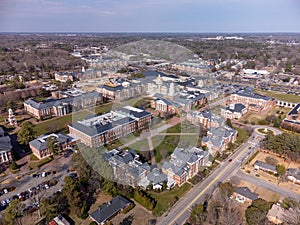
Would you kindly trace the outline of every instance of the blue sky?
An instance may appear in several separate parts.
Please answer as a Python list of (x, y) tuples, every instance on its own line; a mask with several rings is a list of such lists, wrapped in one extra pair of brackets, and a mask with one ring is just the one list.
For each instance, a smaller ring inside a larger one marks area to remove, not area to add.
[(0, 32), (300, 32), (300, 0), (81, 0), (0, 0)]

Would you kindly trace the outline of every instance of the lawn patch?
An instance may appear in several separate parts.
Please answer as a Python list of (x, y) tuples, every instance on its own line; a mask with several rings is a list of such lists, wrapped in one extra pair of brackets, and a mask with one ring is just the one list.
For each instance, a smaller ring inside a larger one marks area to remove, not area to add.
[(175, 187), (174, 189), (167, 191), (169, 190), (163, 191), (165, 192), (159, 193), (151, 192), (151, 195), (156, 201), (157, 202), (155, 207), (152, 213), (155, 216), (160, 216), (165, 212), (173, 205), (178, 201), (180, 197), (181, 197), (187, 192), (191, 189), (191, 185), (187, 183), (186, 183), (179, 187)]

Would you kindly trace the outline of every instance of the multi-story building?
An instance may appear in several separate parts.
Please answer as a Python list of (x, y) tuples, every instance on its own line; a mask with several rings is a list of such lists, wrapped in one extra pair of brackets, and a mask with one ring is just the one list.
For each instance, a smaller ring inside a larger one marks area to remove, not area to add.
[(12, 159), (12, 148), (13, 148), (11, 144), (11, 140), (9, 136), (5, 135), (5, 133), (2, 127), (0, 127), (0, 167), (5, 163), (9, 163)]
[(247, 111), (247, 109), (243, 104), (239, 103), (237, 104), (230, 104), (228, 107), (224, 108), (221, 109), (221, 115), (226, 118), (233, 119), (240, 119)]
[(103, 98), (102, 95), (96, 92), (91, 92), (87, 93), (84, 93), (81, 95), (74, 97), (65, 98), (61, 99), (47, 99), (43, 101), (37, 101), (33, 99), (26, 100), (24, 103), (24, 108), (26, 112), (38, 119), (45, 119), (50, 118), (54, 116), (62, 116), (66, 115), (70, 113), (75, 109), (80, 109), (95, 106), (103, 102)]
[(300, 103), (299, 103), (288, 113), (286, 117), (283, 121), (281, 125), (284, 129), (286, 129), (291, 130), (296, 132), (300, 132)]
[(72, 123), (69, 127), (69, 132), (79, 138), (81, 142), (88, 146), (93, 147), (98, 147), (118, 139), (139, 130), (148, 129), (151, 122), (151, 114), (141, 109), (135, 108), (130, 106), (126, 106), (119, 109), (105, 114), (80, 121)]
[(116, 84), (108, 82), (103, 85), (97, 87), (96, 91), (97, 91), (103, 95), (103, 97), (110, 99), (118, 99), (116, 100), (126, 99), (139, 96), (145, 94), (147, 90), (147, 83), (141, 82), (134, 82), (128, 83), (130, 82), (124, 82), (124, 87), (123, 85), (118, 83)]
[(176, 184), (180, 186), (186, 182), (189, 179), (193, 177), (198, 173), (200, 168), (204, 166), (208, 163), (208, 156), (209, 156), (208, 152), (204, 151), (200, 148), (193, 147), (189, 147), (185, 149), (181, 148), (176, 148), (172, 154), (171, 155), (171, 159), (168, 161), (163, 162), (162, 171), (168, 178), (168, 180), (174, 180)]
[(250, 111), (260, 112), (262, 113), (267, 111), (273, 108), (276, 104), (276, 100), (267, 96), (260, 95), (248, 90), (243, 90), (232, 94), (230, 96), (227, 103), (230, 104), (237, 104), (239, 103), (244, 105)]
[(222, 153), (227, 148), (229, 143), (233, 143), (236, 141), (237, 135), (237, 131), (233, 129), (226, 125), (224, 125), (220, 127), (211, 127), (209, 131), (207, 132), (207, 136), (203, 137), (202, 141), (202, 145), (207, 146), (209, 153), (213, 156), (215, 156), (217, 152)]
[(196, 111), (192, 111), (187, 114), (187, 120), (196, 125), (199, 125), (206, 130), (211, 128), (212, 127), (218, 127), (224, 125), (225, 120), (224, 117), (219, 116), (214, 114), (210, 111), (201, 111), (203, 112)]
[(62, 151), (74, 145), (76, 142), (71, 136), (60, 134), (56, 134), (52, 133), (47, 135), (42, 135), (35, 139), (30, 142), (29, 141), (29, 146), (35, 156), (40, 159), (48, 157), (54, 154), (52, 153), (47, 144), (48, 137), (49, 138), (54, 138), (55, 142), (52, 143), (56, 145), (54, 146)]
[(113, 172), (113, 176), (115, 180), (124, 184), (135, 186), (144, 178), (147, 176), (150, 171), (150, 167), (148, 163), (143, 163), (139, 160), (139, 156), (135, 151), (131, 150), (121, 151), (114, 149), (112, 150), (104, 153), (103, 158), (108, 162), (111, 167), (112, 165)]

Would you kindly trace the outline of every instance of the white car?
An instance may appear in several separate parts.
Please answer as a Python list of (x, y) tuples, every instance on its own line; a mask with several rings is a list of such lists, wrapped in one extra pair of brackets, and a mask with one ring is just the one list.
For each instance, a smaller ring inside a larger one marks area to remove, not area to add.
[(43, 172), (41, 175), (41, 177), (46, 177), (46, 172)]
[(48, 189), (49, 189), (49, 185), (47, 184), (45, 184), (45, 188)]
[(9, 192), (7, 191), (9, 190), (5, 189), (3, 190), (4, 194), (7, 194)]

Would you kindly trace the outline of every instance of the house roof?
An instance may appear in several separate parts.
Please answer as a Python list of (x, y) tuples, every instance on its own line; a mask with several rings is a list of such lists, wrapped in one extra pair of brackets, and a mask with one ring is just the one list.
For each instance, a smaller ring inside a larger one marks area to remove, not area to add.
[(274, 172), (277, 173), (276, 167), (272, 165), (265, 163), (261, 161), (257, 160), (254, 164), (254, 166), (257, 166), (263, 169), (266, 169)]
[(253, 192), (247, 187), (234, 187), (234, 189), (235, 193), (236, 193), (249, 199), (253, 201), (254, 200), (258, 199), (259, 197), (259, 195)]
[(118, 212), (123, 209), (131, 203), (130, 201), (125, 198), (121, 196), (117, 196), (107, 203), (103, 204), (101, 207), (90, 214), (90, 217), (99, 223), (103, 223)]
[(292, 115), (296, 115), (300, 113), (300, 103), (299, 103), (293, 108), (292, 109), (288, 114), (289, 116)]

